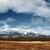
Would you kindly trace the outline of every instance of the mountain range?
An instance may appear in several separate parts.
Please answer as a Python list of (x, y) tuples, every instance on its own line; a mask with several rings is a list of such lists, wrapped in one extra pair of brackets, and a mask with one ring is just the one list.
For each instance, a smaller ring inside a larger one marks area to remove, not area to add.
[(49, 35), (44, 35), (33, 32), (26, 32), (26, 34), (23, 33), (25, 32), (20, 33), (22, 32), (12, 31), (8, 31), (10, 32), (4, 31), (0, 33), (0, 37), (7, 37), (5, 36), (10, 37), (14, 37), (12, 36), (17, 37), (37, 37), (35, 36), (44, 37), (49, 37)]

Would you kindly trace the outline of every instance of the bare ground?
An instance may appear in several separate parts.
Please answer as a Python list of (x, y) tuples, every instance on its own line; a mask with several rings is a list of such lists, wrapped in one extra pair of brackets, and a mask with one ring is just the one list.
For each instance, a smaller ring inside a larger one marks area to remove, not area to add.
[(0, 50), (50, 50), (50, 41), (42, 41), (44, 42), (40, 41), (31, 41), (33, 42), (29, 41), (31, 42), (27, 41), (0, 41)]

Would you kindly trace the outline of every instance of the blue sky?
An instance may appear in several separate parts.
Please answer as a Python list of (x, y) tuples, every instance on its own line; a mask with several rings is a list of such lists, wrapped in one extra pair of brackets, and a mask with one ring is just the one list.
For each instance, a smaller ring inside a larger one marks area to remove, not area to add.
[[(35, 14), (29, 13), (18, 13), (11, 11), (13, 10), (8, 10), (10, 11), (4, 13), (0, 13), (0, 21), (3, 21), (3, 23), (1, 23), (0, 22), (0, 26), (4, 25), (5, 20), (6, 21), (9, 19), (14, 19), (14, 22), (13, 20), (11, 21), (6, 22), (5, 24), (12, 25), (10, 26), (12, 27), (16, 27), (20, 25), (22, 25), (26, 26), (26, 25), (31, 27), (29, 28), (35, 28), (39, 26), (44, 27), (47, 25), (48, 27), (50, 24), (46, 25), (48, 24), (44, 25), (47, 20), (45, 17), (37, 16), (32, 16)], [(36, 22), (36, 20), (37, 20), (37, 21)], [(39, 22), (39, 20), (40, 20), (40, 21)]]
[[(32, 24), (31, 23), (31, 19), (33, 15), (28, 13), (29, 14), (25, 13), (18, 13), (14, 12), (11, 10), (7, 11), (9, 12), (4, 13), (0, 13), (0, 21), (4, 20), (2, 21), (4, 21), (10, 18), (14, 19), (14, 21), (7, 22), (6, 24), (8, 24), (12, 26), (13, 27), (17, 27), (19, 25), (23, 25), (21, 24), (26, 25)], [(5, 24), (1, 23), (0, 24), (4, 25)], [(29, 17), (29, 18), (28, 19), (28, 17)]]
[(5, 27), (10, 26), (10, 28), (18, 28), (27, 29), (31, 29), (36, 30), (36, 31), (41, 33), (44, 34), (50, 35), (50, 0), (0, 0), (0, 31), (2, 28), (3, 27), (6, 25), (8, 25)]

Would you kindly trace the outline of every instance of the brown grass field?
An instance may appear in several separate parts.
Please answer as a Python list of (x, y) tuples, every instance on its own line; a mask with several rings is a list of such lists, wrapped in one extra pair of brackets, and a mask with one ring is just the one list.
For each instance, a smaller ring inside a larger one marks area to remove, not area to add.
[(0, 40), (0, 50), (50, 50), (50, 41), (4, 41)]

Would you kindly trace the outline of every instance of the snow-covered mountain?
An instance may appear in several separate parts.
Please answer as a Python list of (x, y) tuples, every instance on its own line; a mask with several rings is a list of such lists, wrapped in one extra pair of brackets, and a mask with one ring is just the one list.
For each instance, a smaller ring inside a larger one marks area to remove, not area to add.
[(23, 34), (18, 32), (13, 31), (7, 32), (8, 31), (4, 31), (2, 32), (1, 32), (0, 36), (23, 36)]
[(39, 34), (35, 32), (28, 31), (24, 30), (26, 31), (22, 30), (18, 30), (14, 31), (12, 30), (8, 30), (10, 31), (4, 31), (0, 32), (0, 37), (10, 36), (14, 37), (12, 36), (17, 37), (27, 37), (25, 36), (30, 37), (30, 36), (33, 37), (37, 36), (46, 37), (46, 35)]
[[(6, 25), (0, 28), (0, 36), (18, 36), (19, 37), (19, 36), (24, 36), (25, 37), (25, 36), (48, 36), (49, 34), (46, 34), (46, 30), (44, 31), (41, 29), (41, 30), (39, 30), (40, 28), (38, 29), (11, 28), (11, 27), (9, 27), (8, 25)], [(39, 31), (38, 30), (39, 30)], [(47, 33), (48, 33), (48, 32)]]

